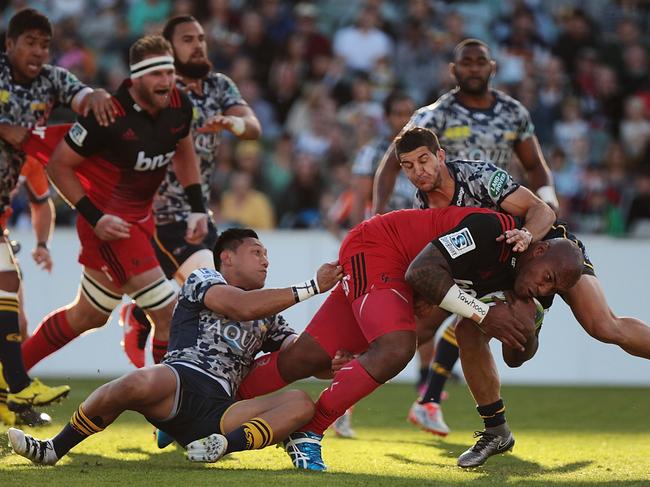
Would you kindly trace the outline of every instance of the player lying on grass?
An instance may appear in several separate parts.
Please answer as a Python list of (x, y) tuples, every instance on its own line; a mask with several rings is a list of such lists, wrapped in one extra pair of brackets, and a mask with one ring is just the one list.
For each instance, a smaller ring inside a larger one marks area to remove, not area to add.
[(263, 289), (269, 264), (266, 250), (253, 230), (247, 229), (230, 229), (220, 235), (214, 249), (215, 270), (203, 268), (194, 271), (183, 285), (173, 317), (169, 350), (161, 364), (137, 370), (98, 388), (79, 407), (67, 425), (52, 439), (38, 440), (13, 427), (7, 432), (13, 450), (37, 464), (53, 465), (72, 448), (89, 436), (104, 429), (126, 410), (138, 411), (151, 423), (188, 449), (188, 458), (194, 461), (213, 461), (230, 452), (262, 448), (282, 440), (310, 420), (314, 412), (314, 404), (304, 392), (293, 390), (266, 397), (237, 401), (233, 398), (241, 381), (248, 372), (258, 351), (279, 351), (295, 340), (296, 334), (278, 313), (301, 301), (332, 288), (342, 278), (342, 268), (334, 264), (322, 264), (314, 278), (297, 285), (281, 289)]

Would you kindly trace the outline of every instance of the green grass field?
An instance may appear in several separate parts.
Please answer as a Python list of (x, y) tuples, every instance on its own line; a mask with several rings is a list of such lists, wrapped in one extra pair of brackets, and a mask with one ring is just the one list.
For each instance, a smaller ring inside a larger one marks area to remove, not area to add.
[[(508, 418), (517, 440), (513, 454), (494, 457), (480, 469), (462, 470), (455, 466), (457, 456), (473, 443), (472, 432), (482, 427), (465, 387), (453, 384), (449, 389), (450, 399), (444, 403), (446, 420), (453, 432), (443, 440), (419, 431), (404, 420), (414, 394), (412, 385), (388, 384), (361, 402), (355, 410), (355, 424), (358, 440), (336, 439), (332, 433), (324, 440), (324, 458), (329, 467), (326, 473), (297, 472), (293, 469), (285, 453), (277, 448), (233, 454), (214, 464), (190, 464), (178, 447), (158, 450), (153, 442), (152, 428), (138, 414), (128, 413), (102, 433), (94, 436), (77, 447), (55, 467), (34, 467), (26, 460), (10, 453), (4, 432), (0, 433), (0, 485), (99, 485), (112, 484), (133, 485), (249, 485), (337, 485), (407, 486), (424, 485), (528, 485), (532, 486), (595, 485), (650, 485), (650, 390), (641, 388), (509, 387), (503, 389)], [(41, 438), (52, 436), (67, 420), (78, 404), (100, 382), (92, 381), (72, 381), (73, 391), (65, 403), (48, 410), (57, 419), (54, 426), (36, 431)], [(298, 386), (316, 394), (322, 384), (303, 383)]]

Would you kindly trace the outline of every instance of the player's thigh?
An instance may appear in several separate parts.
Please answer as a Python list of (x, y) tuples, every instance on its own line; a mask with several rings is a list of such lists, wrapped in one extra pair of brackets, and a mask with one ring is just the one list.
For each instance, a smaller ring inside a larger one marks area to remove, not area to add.
[(367, 348), (369, 343), (362, 333), (350, 303), (340, 286), (336, 286), (319, 309), (305, 329), (305, 333), (314, 339), (327, 354), (332, 359), (338, 350), (345, 350), (354, 354), (364, 352)]
[(17, 293), (20, 285), (20, 275), (18, 269), (9, 240), (6, 236), (0, 234), (0, 290), (6, 291), (12, 293)]
[(352, 304), (353, 314), (367, 342), (371, 343), (383, 335), (397, 331), (409, 331), (415, 333), (416, 327), (414, 314), (412, 293), (405, 288), (396, 289), (390, 288), (374, 289), (356, 300)]

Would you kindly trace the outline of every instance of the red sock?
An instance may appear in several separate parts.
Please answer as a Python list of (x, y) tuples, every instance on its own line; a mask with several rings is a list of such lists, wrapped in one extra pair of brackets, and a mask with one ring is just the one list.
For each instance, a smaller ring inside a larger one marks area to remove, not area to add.
[(78, 336), (78, 333), (70, 327), (66, 315), (65, 309), (61, 308), (46, 316), (33, 333), (22, 345), (23, 362), (27, 371), (44, 358), (61, 348)]
[(155, 364), (161, 363), (167, 351), (168, 345), (168, 340), (159, 340), (154, 338), (152, 341), (152, 352), (153, 360)]
[(370, 376), (357, 359), (347, 364), (334, 375), (331, 386), (322, 392), (316, 404), (316, 412), (311, 422), (301, 428), (300, 431), (308, 431), (322, 435), (327, 428), (350, 407), (357, 403), (362, 398), (368, 395), (381, 385)]
[(261, 396), (278, 390), (287, 385), (287, 383), (281, 376), (279, 372), (277, 363), (280, 352), (275, 352), (262, 356), (256, 359), (251, 369), (240, 385), (237, 392), (237, 398), (241, 400)]

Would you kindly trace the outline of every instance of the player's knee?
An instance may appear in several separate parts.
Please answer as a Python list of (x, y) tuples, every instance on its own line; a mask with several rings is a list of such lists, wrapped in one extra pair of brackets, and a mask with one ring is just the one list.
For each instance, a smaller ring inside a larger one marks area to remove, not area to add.
[(144, 371), (144, 369), (133, 372), (112, 383), (113, 387), (110, 393), (122, 398), (123, 401), (132, 404), (137, 404), (150, 398), (151, 394), (152, 382)]
[(414, 332), (402, 331), (398, 331), (381, 336), (371, 344), (370, 350), (387, 368), (398, 369), (395, 373), (397, 373), (411, 360), (415, 353), (417, 346), (416, 336)]
[(290, 409), (293, 413), (296, 423), (305, 424), (311, 420), (315, 412), (315, 405), (307, 393), (299, 390), (291, 390), (285, 392), (288, 404), (290, 404)]
[(325, 350), (316, 343), (314, 339), (303, 333), (295, 343), (291, 345), (280, 353), (278, 360), (278, 367), (280, 374), (285, 381), (290, 382), (311, 376), (331, 367), (331, 359)]

